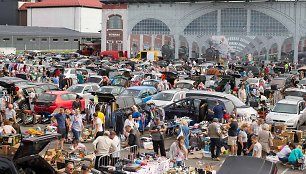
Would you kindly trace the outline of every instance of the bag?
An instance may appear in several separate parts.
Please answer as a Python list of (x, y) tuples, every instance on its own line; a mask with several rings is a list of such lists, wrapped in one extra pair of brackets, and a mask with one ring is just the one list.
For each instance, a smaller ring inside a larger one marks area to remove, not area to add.
[(180, 132), (178, 136), (177, 135), (177, 140), (180, 136), (184, 136), (181, 126), (180, 128)]

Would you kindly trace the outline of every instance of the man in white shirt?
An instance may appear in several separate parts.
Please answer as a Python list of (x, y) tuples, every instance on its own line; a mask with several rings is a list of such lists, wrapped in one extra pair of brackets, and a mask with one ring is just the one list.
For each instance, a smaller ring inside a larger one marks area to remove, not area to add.
[(5, 119), (8, 120), (11, 118), (13, 118), (14, 121), (16, 121), (16, 113), (14, 109), (13, 110), (13, 105), (11, 104), (9, 104), (7, 109), (5, 111)]
[(110, 134), (110, 139), (112, 139), (113, 140), (116, 147), (114, 150), (114, 153), (112, 153), (111, 160), (111, 166), (114, 166), (117, 162), (120, 156), (120, 152), (119, 152), (121, 148), (121, 142), (119, 137), (117, 136), (115, 131), (111, 131)]
[(110, 132), (109, 131), (105, 131), (103, 135), (96, 138), (93, 143), (96, 157), (95, 162), (95, 169), (99, 169), (99, 166), (108, 166), (110, 157), (109, 156), (110, 152), (111, 152), (115, 151), (116, 147), (116, 145), (114, 141), (109, 138), (110, 134)]
[(253, 151), (253, 157), (260, 158), (262, 157), (262, 145), (258, 142), (258, 138), (257, 136), (253, 136), (252, 139), (252, 143), (254, 144)]
[(286, 163), (288, 162), (288, 158), (293, 148), (293, 143), (289, 143), (291, 144), (284, 146), (280, 152), (278, 153), (277, 154), (278, 157), (281, 162), (285, 164)]

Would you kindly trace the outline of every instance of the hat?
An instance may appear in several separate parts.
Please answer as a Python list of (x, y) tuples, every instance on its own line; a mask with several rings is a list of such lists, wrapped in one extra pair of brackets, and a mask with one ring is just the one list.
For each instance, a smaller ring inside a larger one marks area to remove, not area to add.
[(213, 118), (213, 122), (219, 122), (218, 118)]

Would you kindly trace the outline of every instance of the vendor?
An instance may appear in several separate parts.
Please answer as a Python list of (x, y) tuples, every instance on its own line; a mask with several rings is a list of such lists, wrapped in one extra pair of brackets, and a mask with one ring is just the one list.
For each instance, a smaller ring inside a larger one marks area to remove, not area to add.
[(180, 136), (176, 142), (173, 142), (170, 148), (170, 161), (174, 163), (174, 167), (183, 167), (184, 165), (184, 159), (187, 159), (188, 151), (185, 147), (184, 144), (184, 140), (185, 140), (184, 136)]

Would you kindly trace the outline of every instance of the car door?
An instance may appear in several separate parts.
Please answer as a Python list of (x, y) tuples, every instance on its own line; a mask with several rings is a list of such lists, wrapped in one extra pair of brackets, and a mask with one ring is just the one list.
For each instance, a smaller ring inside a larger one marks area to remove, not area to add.
[(176, 102), (175, 102), (172, 104), (164, 107), (165, 117), (166, 120), (169, 120), (174, 119), (175, 116), (179, 118), (180, 116), (181, 118), (181, 108), (177, 107), (180, 106), (180, 102), (181, 102), (183, 101), (178, 101)]
[(147, 97), (149, 96), (148, 93), (148, 89), (144, 89), (143, 91), (142, 89), (139, 95), (143, 102), (144, 103), (148, 101)]
[(305, 102), (300, 102), (299, 104), (300, 118), (301, 122), (304, 123), (305, 123), (306, 119), (306, 113)]
[(72, 102), (74, 102), (70, 99), (69, 94), (63, 94), (59, 97), (61, 98), (61, 102), (59, 103), (58, 104), (58, 105), (63, 107), (64, 108), (68, 109), (72, 109)]
[(147, 90), (148, 94), (148, 96), (144, 99), (145, 101), (146, 102), (152, 99), (153, 95), (155, 95), (157, 92), (158, 91), (154, 88), (155, 89), (151, 88)]

